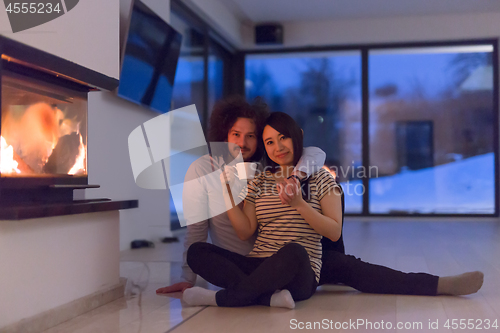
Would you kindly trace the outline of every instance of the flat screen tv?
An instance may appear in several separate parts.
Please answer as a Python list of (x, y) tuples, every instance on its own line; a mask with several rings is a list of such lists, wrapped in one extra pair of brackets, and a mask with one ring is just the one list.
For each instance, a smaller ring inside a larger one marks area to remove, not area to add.
[(129, 28), (124, 48), (119, 86), (117, 92), (118, 96), (147, 107), (159, 113), (164, 113), (170, 110), (173, 86), (181, 46), (182, 36), (167, 23), (140, 1), (134, 0), (132, 7)]

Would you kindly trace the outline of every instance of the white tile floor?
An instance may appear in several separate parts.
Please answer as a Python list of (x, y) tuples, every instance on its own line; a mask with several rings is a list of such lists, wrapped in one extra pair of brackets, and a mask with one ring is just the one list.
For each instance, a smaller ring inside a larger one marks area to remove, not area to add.
[[(121, 257), (121, 275), (135, 281), (137, 286), (134, 293), (46, 331), (44, 333), (69, 332), (87, 333), (110, 332), (158, 333), (173, 332), (280, 332), (297, 331), (298, 325), (317, 322), (315, 332), (333, 325), (333, 331), (354, 331), (351, 323), (359, 323), (358, 332), (475, 332), (481, 327), (486, 331), (500, 331), (500, 223), (490, 222), (395, 222), (358, 222), (347, 219), (344, 231), (346, 251), (367, 261), (406, 271), (422, 271), (440, 275), (458, 274), (464, 271), (481, 270), (485, 273), (485, 282), (479, 293), (464, 297), (429, 297), (362, 294), (346, 286), (333, 286), (321, 287), (311, 299), (297, 303), (295, 310), (256, 306), (243, 308), (187, 307), (180, 302), (180, 294), (174, 294), (170, 297), (156, 295), (155, 290), (176, 281), (180, 274), (182, 243), (156, 244), (156, 248), (125, 251)], [(456, 330), (443, 327), (448, 319), (458, 319)], [(487, 318), (491, 323), (497, 322), (499, 329), (485, 329)], [(469, 325), (474, 322), (474, 328), (460, 329), (460, 318)], [(428, 325), (437, 323), (437, 329), (430, 329)], [(397, 323), (402, 323), (403, 329), (396, 329)], [(335, 329), (335, 325), (344, 325), (343, 329)]]

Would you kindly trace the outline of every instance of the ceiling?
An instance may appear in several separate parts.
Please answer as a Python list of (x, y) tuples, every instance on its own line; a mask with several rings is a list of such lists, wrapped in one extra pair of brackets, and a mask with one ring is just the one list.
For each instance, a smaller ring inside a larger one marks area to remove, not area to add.
[(307, 21), (340, 19), (377, 18), (400, 16), (432, 15), (455, 14), (500, 12), (500, 0), (220, 0), (226, 7), (236, 15), (242, 22), (253, 23), (276, 22)]

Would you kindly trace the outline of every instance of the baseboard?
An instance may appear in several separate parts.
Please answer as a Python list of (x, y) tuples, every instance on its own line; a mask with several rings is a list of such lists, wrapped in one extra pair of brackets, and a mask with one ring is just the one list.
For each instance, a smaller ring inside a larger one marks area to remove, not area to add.
[(120, 283), (107, 289), (95, 293), (78, 299), (50, 310), (44, 312), (29, 318), (25, 318), (18, 322), (0, 329), (0, 333), (36, 333), (41, 332), (90, 311), (124, 296), (125, 279), (120, 279)]

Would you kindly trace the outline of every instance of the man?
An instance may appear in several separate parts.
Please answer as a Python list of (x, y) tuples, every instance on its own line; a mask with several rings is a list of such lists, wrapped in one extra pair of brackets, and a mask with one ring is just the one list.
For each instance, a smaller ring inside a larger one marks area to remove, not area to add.
[[(251, 106), (243, 97), (233, 97), (216, 103), (210, 119), (209, 142), (228, 142), (229, 152), (235, 158), (240, 152), (245, 162), (259, 162), (263, 155), (264, 149), (261, 137), (264, 123), (268, 115), (267, 106), (259, 101)], [(196, 280), (196, 276), (186, 263), (186, 253), (190, 245), (196, 242), (206, 242), (209, 234), (213, 244), (239, 254), (246, 255), (252, 250), (255, 237), (245, 241), (240, 240), (236, 234), (226, 213), (225, 212), (204, 221), (194, 223), (189, 219), (193, 214), (185, 216), (188, 223), (184, 247), (182, 274), (183, 281), (157, 290), (157, 293), (161, 294), (182, 291), (193, 286)], [(296, 168), (295, 175), (301, 179), (306, 177), (318, 170), (324, 165), (326, 155), (321, 149), (314, 147), (304, 148), (303, 155)], [(212, 156), (203, 156), (191, 165), (186, 175), (192, 179), (197, 175), (201, 181), (208, 181), (202, 177), (211, 172), (215, 168), (221, 168), (223, 161), (212, 154)], [(210, 194), (207, 189), (216, 187), (204, 184), (199, 186), (207, 191), (194, 191), (190, 194), (189, 202), (198, 209), (210, 206), (207, 200), (223, 200), (222, 196), (216, 197)]]

